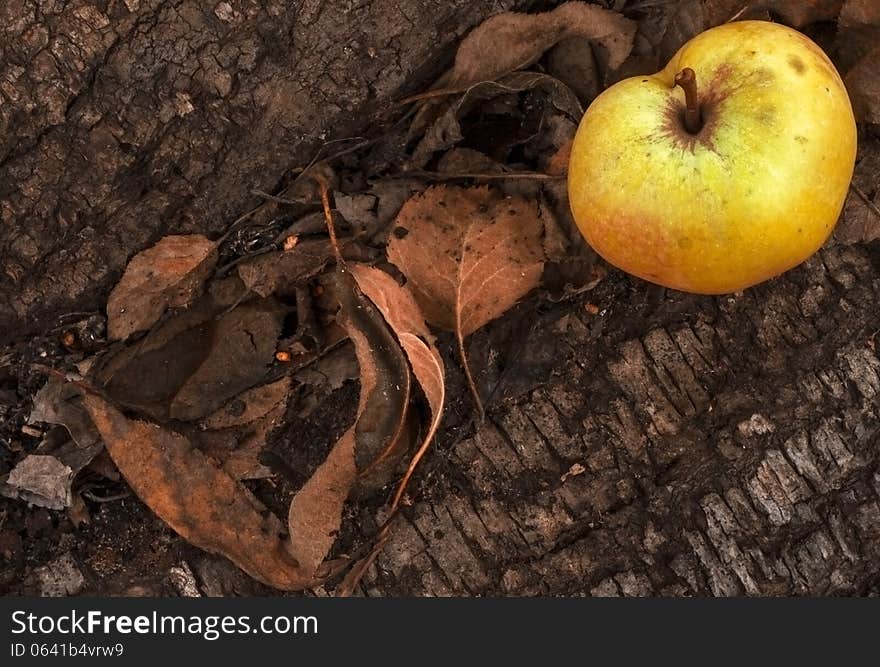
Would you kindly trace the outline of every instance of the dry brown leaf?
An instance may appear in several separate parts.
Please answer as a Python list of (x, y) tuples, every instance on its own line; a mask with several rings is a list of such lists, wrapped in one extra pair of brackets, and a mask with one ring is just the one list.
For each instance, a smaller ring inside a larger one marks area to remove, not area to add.
[(407, 283), (427, 320), (436, 325), (456, 333), (462, 358), (474, 396), (478, 399), (466, 360), (464, 338), (502, 314), (539, 283), (544, 263), (542, 244), (543, 226), (536, 203), (517, 197), (504, 198), (485, 187), (466, 188), (438, 186), (410, 199), (401, 210), (388, 245), (388, 257), (407, 277)]
[(875, 0), (845, 0), (839, 16), (839, 25), (843, 28), (849, 28), (865, 26), (880, 26), (880, 4)]
[(286, 411), (286, 404), (291, 383), (291, 377), (285, 377), (274, 382), (245, 391), (209, 416), (202, 420), (199, 441), (200, 446), (207, 455), (219, 461), (224, 470), (237, 480), (266, 478), (272, 475), (272, 471), (260, 462), (260, 456), (264, 448), (268, 433), (280, 423)]
[(124, 339), (136, 332), (147, 330), (158, 320), (167, 308), (187, 306), (198, 294), (217, 261), (217, 244), (200, 235), (165, 236), (152, 247), (137, 254), (130, 261), (122, 277), (109, 296), (107, 307), (107, 326), (109, 339)]
[(323, 239), (300, 240), (288, 250), (267, 253), (242, 262), (237, 268), (239, 276), (247, 288), (259, 295), (265, 297), (277, 292), (288, 292), (318, 274), (332, 258), (332, 252), (329, 243)]
[(410, 476), (431, 443), (441, 420), (445, 401), (445, 385), (443, 360), (433, 343), (433, 337), (425, 323), (424, 318), (414, 298), (407, 288), (401, 286), (388, 274), (376, 268), (363, 265), (352, 265), (350, 269), (363, 293), (374, 303), (396, 335), (410, 363), (411, 368), (425, 395), (431, 410), (432, 417), (425, 436), (396, 492), (391, 508), (392, 513), (399, 502)]
[(577, 38), (570, 38), (559, 41), (548, 53), (547, 62), (548, 73), (561, 81), (574, 91), (581, 103), (586, 105), (596, 97), (601, 90), (601, 81), (599, 71), (589, 41)]
[(859, 62), (848, 72), (845, 78), (846, 86), (851, 98), (857, 121), (875, 124), (880, 124), (880, 44), (877, 44), (870, 52), (863, 56)]
[[(359, 290), (351, 273), (346, 270), (336, 272), (331, 278), (332, 288), (341, 305), (337, 320), (354, 341), (361, 380), (361, 395), (366, 401), (359, 413), (356, 424), (356, 443), (355, 458), (359, 477), (357, 485), (359, 493), (380, 488), (390, 480), (400, 456), (410, 444), (406, 436), (406, 420), (411, 390), (411, 374), (403, 351), (378, 310)], [(364, 382), (365, 372), (370, 376), (370, 391), (364, 394)]]
[(798, 28), (820, 21), (831, 21), (836, 20), (844, 0), (759, 0), (754, 3), (755, 8), (767, 9), (779, 15), (789, 25)]
[(410, 390), (410, 371), (399, 345), (388, 329), (380, 313), (359, 291), (350, 272), (341, 267), (327, 279), (340, 304), (337, 320), (352, 340), (358, 361), (361, 386), (356, 421), (337, 441), (324, 461), (295, 496), (290, 508), (289, 523), (291, 538), (291, 552), (309, 573), (320, 565), (332, 546), (340, 526), (344, 503), (353, 492), (378, 488), (387, 483), (403, 452), (409, 444), (405, 436)]
[(341, 523), (343, 506), (351, 491), (357, 472), (355, 464), (355, 429), (353, 425), (336, 443), (323, 463), (297, 493), (291, 503), (288, 522), (291, 537), (290, 552), (308, 573), (314, 573), (326, 557), (336, 538)]
[(520, 198), (503, 198), (487, 187), (464, 188), (451, 186), (435, 186), (412, 198), (404, 205), (396, 221), (396, 229), (388, 243), (388, 258), (407, 276), (408, 284), (428, 321), (448, 330), (460, 332), (465, 337), (505, 312), (537, 284), (543, 264), (541, 242), (543, 227), (539, 218), (537, 205)]
[(550, 48), (564, 39), (577, 38), (593, 40), (607, 50), (610, 69), (616, 69), (630, 53), (637, 24), (617, 13), (582, 2), (568, 2), (549, 12), (530, 14), (507, 12), (491, 17), (471, 32), (459, 46), (453, 68), (444, 76), (441, 85), (452, 87), (468, 86), (478, 82), (492, 80), (506, 73), (527, 67), (534, 63)]
[(281, 332), (285, 311), (277, 302), (269, 299), (241, 305), (222, 317), (212, 328), (211, 345), (206, 357), (180, 388), (171, 402), (169, 413), (172, 418), (187, 421), (201, 418), (215, 410), (231, 398), (262, 380), (274, 357), (277, 339)]
[(242, 393), (221, 408), (209, 415), (201, 422), (206, 429), (224, 429), (247, 424), (262, 418), (278, 405), (286, 400), (290, 387), (291, 381), (290, 377), (284, 377), (277, 381), (250, 389)]
[(279, 537), (283, 532), (283, 525), (273, 514), (260, 511), (258, 502), (249, 491), (216, 466), (182, 435), (148, 422), (129, 419), (103, 399), (95, 395), (86, 395), (84, 402), (101, 435), (112, 458), (134, 491), (149, 508), (185, 539), (203, 550), (225, 556), (251, 576), (268, 585), (284, 590), (300, 590), (316, 584), (310, 575), (306, 575), (287, 550), (287, 543)]

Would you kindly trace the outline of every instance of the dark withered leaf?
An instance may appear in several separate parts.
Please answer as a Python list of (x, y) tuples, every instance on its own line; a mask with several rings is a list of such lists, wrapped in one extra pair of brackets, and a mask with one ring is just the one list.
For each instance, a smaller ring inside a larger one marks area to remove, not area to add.
[[(574, 92), (562, 82), (549, 75), (537, 72), (513, 72), (502, 77), (497, 81), (484, 81), (470, 87), (458, 98), (446, 104), (445, 110), (424, 131), (424, 135), (417, 145), (410, 160), (410, 168), (422, 168), (435, 152), (456, 146), (463, 138), (460, 120), (473, 109), (487, 102), (500, 97), (538, 89), (544, 92), (553, 107), (574, 122), (578, 122), (583, 114), (583, 108)], [(422, 132), (418, 117), (413, 124), (413, 132)]]
[(209, 353), (201, 364), (177, 392), (170, 406), (169, 414), (172, 418), (187, 421), (198, 419), (217, 409), (228, 400), (263, 380), (269, 367), (273, 363), (277, 340), (281, 332), (286, 308), (270, 298), (243, 304), (221, 317), (213, 326)]
[(525, 68), (533, 64), (550, 48), (562, 40), (577, 37), (594, 41), (607, 51), (611, 69), (618, 67), (630, 52), (637, 24), (617, 13), (583, 2), (568, 2), (549, 12), (530, 14), (507, 12), (491, 17), (469, 34), (458, 48), (454, 65), (441, 81), (444, 86), (463, 86), (494, 79), (508, 72)]

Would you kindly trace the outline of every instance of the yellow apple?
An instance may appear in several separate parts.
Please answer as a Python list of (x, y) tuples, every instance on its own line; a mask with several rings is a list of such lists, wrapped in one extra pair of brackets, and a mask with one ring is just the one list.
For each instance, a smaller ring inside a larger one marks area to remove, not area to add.
[(587, 242), (611, 264), (648, 281), (684, 291), (713, 294), (737, 291), (787, 271), (813, 254), (829, 236), (840, 214), (854, 168), (857, 136), (854, 116), (843, 82), (831, 62), (816, 44), (795, 30), (765, 21), (745, 21), (726, 24), (703, 32), (684, 45), (660, 73), (626, 79), (608, 88), (590, 105), (578, 128), (570, 158), (568, 187), (573, 215)]

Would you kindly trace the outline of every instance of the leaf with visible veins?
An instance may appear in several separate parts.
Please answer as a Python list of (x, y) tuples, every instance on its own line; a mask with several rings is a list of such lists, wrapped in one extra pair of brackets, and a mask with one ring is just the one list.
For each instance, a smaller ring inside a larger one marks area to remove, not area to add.
[(206, 551), (223, 555), (254, 578), (276, 588), (292, 591), (315, 585), (314, 572), (306, 573), (288, 552), (288, 544), (280, 536), (284, 527), (274, 514), (258, 511), (259, 503), (248, 490), (215, 465), (184, 436), (155, 424), (128, 418), (103, 399), (95, 395), (86, 395), (84, 403), (101, 435), (111, 457), (138, 497), (188, 542)]
[(407, 283), (427, 320), (456, 334), (464, 367), (479, 410), (481, 406), (466, 359), (464, 338), (504, 313), (539, 283), (545, 261), (542, 244), (544, 228), (537, 203), (518, 197), (504, 197), (486, 187), (467, 188), (438, 186), (410, 199), (399, 214), (387, 248), (388, 259), (406, 275)]

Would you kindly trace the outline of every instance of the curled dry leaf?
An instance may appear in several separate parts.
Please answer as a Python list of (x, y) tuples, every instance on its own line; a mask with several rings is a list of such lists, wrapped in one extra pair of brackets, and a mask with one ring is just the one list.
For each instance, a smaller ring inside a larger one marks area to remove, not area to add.
[(307, 572), (313, 572), (326, 557), (336, 538), (341, 522), (344, 503), (353, 491), (380, 487), (389, 481), (389, 477), (409, 443), (406, 437), (406, 421), (410, 390), (410, 371), (399, 345), (388, 330), (380, 313), (359, 291), (350, 273), (344, 270), (338, 270), (327, 279), (341, 306), (336, 319), (351, 337), (358, 360), (361, 386), (356, 421), (337, 441), (326, 458), (292, 500), (288, 522), (291, 536), (291, 552)]
[(109, 339), (124, 339), (136, 332), (147, 330), (158, 320), (167, 308), (187, 306), (198, 295), (217, 261), (217, 244), (200, 235), (165, 236), (153, 247), (136, 254), (129, 263), (121, 279), (109, 296), (107, 308), (107, 326)]
[(819, 21), (831, 21), (836, 20), (844, 0), (759, 0), (753, 4), (754, 8), (766, 9), (782, 17), (784, 22), (796, 28), (800, 28)]
[(12, 498), (18, 498), (31, 504), (55, 510), (59, 510), (69, 507), (72, 503), (71, 483), (75, 472), (67, 465), (54, 456), (33, 454), (27, 456), (14, 467), (5, 482), (0, 479), (0, 495)]
[(274, 514), (260, 511), (258, 502), (251, 493), (214, 464), (182, 435), (148, 422), (129, 419), (103, 399), (95, 395), (86, 395), (84, 403), (101, 435), (112, 458), (133, 490), (149, 508), (186, 540), (205, 551), (225, 556), (255, 579), (281, 590), (300, 590), (315, 584), (310, 575), (306, 575), (287, 550), (287, 543), (280, 536), (284, 527)]
[(568, 2), (549, 12), (534, 14), (506, 12), (490, 18), (472, 31), (459, 46), (453, 68), (441, 79), (441, 86), (462, 87), (482, 81), (492, 80), (506, 73), (531, 66), (550, 48), (562, 40), (576, 37), (595, 41), (608, 51), (609, 68), (616, 69), (630, 53), (637, 24), (617, 13), (583, 2)]
[(405, 287), (401, 286), (388, 274), (376, 268), (363, 265), (352, 265), (350, 269), (361, 291), (375, 304), (397, 337), (410, 363), (412, 370), (424, 393), (430, 407), (432, 416), (427, 432), (395, 494), (391, 511), (396, 509), (410, 476), (432, 441), (441, 420), (445, 401), (445, 385), (443, 360), (433, 343), (433, 337), (425, 323), (424, 318), (413, 296)]
[(396, 227), (388, 243), (388, 257), (406, 276), (408, 285), (427, 320), (456, 334), (463, 363), (473, 393), (480, 406), (475, 385), (466, 361), (464, 338), (501, 315), (539, 283), (544, 263), (542, 243), (543, 227), (537, 204), (518, 197), (504, 198), (486, 187), (464, 188), (438, 186), (410, 199), (398, 215)]

